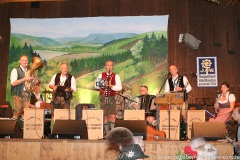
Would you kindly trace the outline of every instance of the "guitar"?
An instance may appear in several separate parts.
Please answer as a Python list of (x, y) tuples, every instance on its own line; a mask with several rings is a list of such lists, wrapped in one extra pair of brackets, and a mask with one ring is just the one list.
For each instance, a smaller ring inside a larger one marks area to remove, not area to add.
[(153, 141), (162, 140), (160, 139), (165, 140), (166, 138), (166, 133), (165, 132), (160, 130), (156, 130), (155, 128), (151, 126), (147, 126), (147, 140), (149, 141)]

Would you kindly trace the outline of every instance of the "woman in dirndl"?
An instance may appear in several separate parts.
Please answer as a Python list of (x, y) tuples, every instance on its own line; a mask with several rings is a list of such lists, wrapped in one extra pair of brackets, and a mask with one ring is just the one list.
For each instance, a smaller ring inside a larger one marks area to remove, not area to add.
[(229, 88), (229, 84), (227, 82), (223, 82), (221, 85), (221, 91), (222, 93), (217, 96), (216, 102), (214, 106), (215, 110), (217, 114), (217, 117), (209, 119), (209, 122), (225, 122), (231, 115), (232, 111), (233, 111), (236, 98), (234, 94), (230, 93)]

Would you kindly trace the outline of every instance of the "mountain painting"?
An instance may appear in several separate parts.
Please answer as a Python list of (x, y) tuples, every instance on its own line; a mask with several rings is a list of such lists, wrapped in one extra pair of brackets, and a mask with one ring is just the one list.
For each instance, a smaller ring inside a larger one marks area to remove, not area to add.
[[(119, 91), (116, 100), (121, 106), (123, 103), (123, 99), (121, 95), (133, 100), (139, 95), (139, 86), (144, 85), (149, 86), (149, 93), (155, 95), (160, 91), (166, 77), (168, 65), (167, 63), (168, 51), (167, 35), (168, 21), (168, 15), (164, 16), (142, 16), (120, 17), (100, 17), (78, 18), (42, 19), (29, 19), (11, 18), (11, 31), (7, 89), (6, 101), (12, 103), (11, 96), (10, 74), (12, 69), (19, 66), (19, 59), (21, 55), (26, 54), (29, 59), (29, 65), (31, 65), (32, 57), (40, 57), (44, 62), (44, 67), (37, 68), (36, 72), (41, 84), (41, 91), (51, 91), (48, 86), (52, 76), (60, 71), (59, 66), (61, 62), (66, 61), (69, 65), (69, 73), (76, 77), (77, 89), (71, 101), (71, 108), (75, 108), (78, 103), (92, 103), (99, 107), (99, 91), (94, 88), (96, 79), (99, 74), (104, 71), (105, 61), (110, 60), (114, 61), (114, 72), (120, 75), (123, 86), (122, 91)], [(52, 95), (46, 92), (46, 101), (50, 103)], [(129, 105), (130, 101), (126, 100), (125, 105)]]

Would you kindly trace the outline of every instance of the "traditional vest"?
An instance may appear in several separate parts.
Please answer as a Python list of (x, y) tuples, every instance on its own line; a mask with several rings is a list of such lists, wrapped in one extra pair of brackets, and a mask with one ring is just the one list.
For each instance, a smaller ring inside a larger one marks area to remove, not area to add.
[(178, 76), (176, 80), (174, 81), (176, 82), (173, 82), (173, 78), (172, 77), (168, 79), (170, 90), (170, 91), (174, 91), (174, 86), (175, 88), (174, 84), (178, 84), (178, 87), (184, 88), (183, 77), (184, 76)]
[[(107, 88), (105, 89), (101, 89), (100, 91), (100, 95), (106, 96), (115, 96), (116, 95), (116, 91), (115, 91), (110, 88), (109, 89)], [(115, 76), (117, 75), (114, 73), (110, 74), (112, 75), (107, 75), (106, 71), (105, 73), (104, 71), (102, 74), (102, 79), (107, 80), (109, 77), (110, 79), (110, 81), (112, 85), (116, 85)], [(109, 95), (108, 94), (109, 92)]]
[[(25, 85), (24, 81), (23, 83), (20, 84), (16, 86), (12, 86), (12, 95), (18, 96), (22, 96), (22, 92)], [(23, 68), (19, 67), (17, 69), (16, 67), (17, 73), (17, 80), (21, 79), (25, 77), (25, 72), (21, 69)]]
[[(173, 83), (173, 78), (172, 77), (168, 79), (170, 91), (174, 91), (174, 88), (177, 87), (173, 85), (177, 85), (179, 87), (184, 88), (185, 86), (183, 80), (183, 76), (178, 76), (176, 80), (175, 78), (175, 80)], [(184, 101), (187, 101), (188, 97), (188, 93), (187, 95), (186, 91), (184, 91)]]
[[(72, 75), (70, 74), (66, 75), (68, 76), (64, 84), (65, 87), (66, 85), (66, 88), (70, 88), (71, 86), (71, 81)], [(57, 73), (56, 77), (55, 78), (55, 85), (60, 84), (60, 79), (61, 73)], [(59, 96), (64, 97), (68, 99), (68, 97), (71, 98), (72, 96), (72, 92), (70, 92), (70, 96), (66, 96), (66, 92), (62, 93), (55, 93)]]

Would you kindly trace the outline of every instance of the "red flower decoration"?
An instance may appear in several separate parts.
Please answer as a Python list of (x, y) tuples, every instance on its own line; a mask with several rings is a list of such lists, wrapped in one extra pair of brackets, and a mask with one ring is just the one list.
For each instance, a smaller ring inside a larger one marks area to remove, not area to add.
[(184, 153), (189, 155), (193, 157), (196, 157), (197, 156), (197, 152), (192, 150), (190, 146), (185, 146), (184, 151)]

